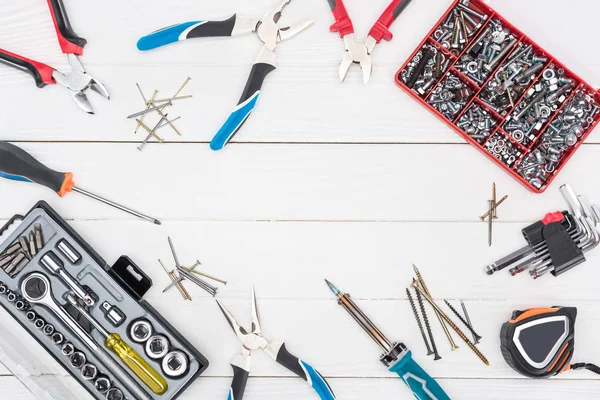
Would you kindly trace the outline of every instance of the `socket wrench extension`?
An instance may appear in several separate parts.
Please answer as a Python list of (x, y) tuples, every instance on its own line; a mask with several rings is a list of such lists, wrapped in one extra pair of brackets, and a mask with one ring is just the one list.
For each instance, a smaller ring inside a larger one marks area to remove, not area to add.
[(85, 302), (87, 306), (94, 306), (95, 302), (91, 295), (86, 292), (80, 284), (76, 282), (73, 278), (64, 268), (62, 261), (52, 252), (49, 252), (44, 255), (40, 261), (40, 264), (51, 273), (59, 276), (64, 283), (78, 296)]
[(104, 348), (98, 346), (88, 333), (56, 302), (51, 293), (51, 284), (47, 277), (42, 273), (34, 272), (26, 277), (21, 284), (21, 291), (24, 298), (31, 304), (35, 304), (44, 306), (54, 313), (96, 356), (115, 377), (118, 380), (134, 394), (136, 398), (143, 400), (153, 400), (138, 383), (121, 367), (119, 363), (110, 356)]

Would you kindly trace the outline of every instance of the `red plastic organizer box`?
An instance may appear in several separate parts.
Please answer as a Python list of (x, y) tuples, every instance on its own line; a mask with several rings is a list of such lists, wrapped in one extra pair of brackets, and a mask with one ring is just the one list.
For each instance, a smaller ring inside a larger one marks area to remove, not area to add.
[(477, 0), (456, 0), (398, 72), (396, 76), (396, 83), (415, 99), (454, 129), (460, 135), (533, 192), (543, 193), (560, 171), (596, 126), (600, 117), (600, 94), (594, 89), (486, 4)]

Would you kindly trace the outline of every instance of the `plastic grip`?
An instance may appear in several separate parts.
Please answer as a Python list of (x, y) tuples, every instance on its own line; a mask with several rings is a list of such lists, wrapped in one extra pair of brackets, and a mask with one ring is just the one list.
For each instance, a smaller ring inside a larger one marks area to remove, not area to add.
[(42, 88), (48, 84), (55, 84), (56, 82), (52, 76), (54, 69), (47, 65), (18, 55), (0, 48), (0, 62), (12, 67), (28, 73), (33, 77), (38, 88)]
[(329, 4), (335, 19), (335, 23), (330, 26), (330, 32), (339, 32), (341, 38), (354, 32), (353, 24), (345, 7), (343, 0), (327, 0)]
[(234, 373), (233, 381), (230, 388), (228, 396), (228, 400), (242, 400), (243, 398), (249, 375), (249, 372), (237, 366), (233, 365), (232, 366)]
[(63, 173), (52, 170), (42, 164), (29, 154), (20, 148), (12, 144), (5, 142), (0, 142), (0, 173), (2, 177), (14, 180), (31, 182), (40, 184), (49, 188), (60, 194), (65, 189), (65, 184), (71, 182), (72, 176), (70, 173)]
[(322, 375), (311, 366), (305, 362), (299, 359), (287, 351), (285, 344), (282, 343), (276, 357), (276, 362), (295, 374), (309, 383), (322, 400), (335, 400), (336, 398), (331, 388)]
[(548, 225), (549, 223), (553, 223), (558, 222), (558, 223), (562, 222), (565, 218), (562, 212), (558, 211), (553, 213), (548, 213), (541, 221), (544, 225)]
[(412, 353), (408, 351), (405, 356), (394, 365), (389, 371), (396, 373), (412, 391), (416, 399), (421, 400), (450, 400), (450, 398), (444, 391), (439, 384), (420, 367), (412, 357)]
[(214, 137), (210, 144), (211, 149), (217, 151), (222, 149), (239, 130), (252, 112), (258, 99), (262, 86), (267, 75), (271, 72), (275, 70), (275, 66), (267, 63), (258, 63), (253, 65), (250, 75), (243, 93), (237, 106), (228, 119)]
[(146, 386), (152, 390), (155, 394), (162, 395), (167, 391), (168, 385), (163, 376), (159, 373), (144, 359), (126, 343), (121, 339), (119, 335), (113, 333), (106, 339), (105, 343), (106, 347), (113, 351)]
[(59, 43), (64, 54), (74, 54), (80, 56), (83, 54), (83, 48), (87, 44), (87, 40), (77, 35), (72, 28), (69, 20), (62, 0), (47, 0), (48, 4), (53, 20)]
[(394, 0), (388, 7), (380, 17), (369, 33), (369, 36), (373, 37), (379, 43), (383, 38), (387, 41), (392, 40), (393, 36), (389, 28), (392, 24), (405, 9), (409, 5), (412, 0)]

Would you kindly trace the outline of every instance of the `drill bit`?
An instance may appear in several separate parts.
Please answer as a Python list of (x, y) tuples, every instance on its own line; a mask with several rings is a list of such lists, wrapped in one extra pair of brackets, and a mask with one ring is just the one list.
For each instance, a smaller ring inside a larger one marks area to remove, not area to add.
[(493, 216), (494, 204), (493, 200), (489, 200), (489, 205), (488, 226), (488, 244), (490, 248), (492, 245), (492, 240), (493, 220)]
[(441, 309), (430, 296), (426, 293), (422, 287), (421, 288), (416, 280), (411, 286), (415, 288), (427, 301), (432, 307), (438, 311), (439, 315), (444, 319), (469, 347), (485, 365), (489, 365), (489, 361), (487, 359), (467, 337), (462, 331)]
[(431, 355), (434, 354), (429, 344), (429, 342), (426, 335), (420, 318), (416, 307), (412, 296), (409, 289), (407, 287), (406, 289), (406, 293), (412, 310), (415, 318), (417, 322), (418, 326), (426, 347), (427, 351), (427, 355)]
[(450, 309), (469, 330), (472, 334), (473, 335), (475, 340), (475, 344), (478, 344), (482, 337), (476, 333), (476, 332), (471, 326), (460, 314), (447, 300), (443, 300)]
[[(441, 316), (436, 309), (435, 313), (446, 335), (451, 346), (452, 351), (456, 350), (458, 347), (454, 341), (444, 321)], [(428, 295), (431, 295), (418, 268), (413, 263), (413, 269), (417, 278), (418, 282)]]
[[(472, 324), (466, 307), (463, 301), (462, 300), (460, 301), (465, 317), (466, 321), (470, 327), (474, 329)], [(473, 335), (475, 342), (475, 344), (478, 344), (480, 342), (480, 338), (479, 338), (474, 335)]]
[[(434, 355), (434, 360), (439, 360), (442, 358), (439, 354), (434, 338), (426, 311), (420, 293), (416, 291), (417, 302), (418, 302), (423, 318), (427, 331), (429, 338), (431, 342)], [(412, 282), (415, 282), (414, 278)]]

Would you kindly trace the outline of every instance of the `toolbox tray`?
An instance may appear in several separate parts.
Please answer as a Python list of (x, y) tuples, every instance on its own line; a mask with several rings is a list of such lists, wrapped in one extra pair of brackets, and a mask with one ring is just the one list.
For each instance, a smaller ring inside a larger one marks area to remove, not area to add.
[[(148, 303), (142, 298), (152, 285), (151, 279), (127, 257), (123, 256), (111, 267), (45, 201), (39, 201), (25, 216), (15, 215), (0, 231), (0, 253), (37, 224), (41, 224), (44, 235), (44, 247), (29, 262), (22, 272), (13, 278), (0, 268), (0, 280), (10, 291), (20, 294), (20, 282), (32, 272), (42, 272), (50, 281), (54, 298), (70, 313), (63, 297), (70, 289), (57, 277), (38, 264), (42, 256), (49, 251), (60, 256), (65, 268), (82, 286), (90, 288), (98, 297), (96, 304), (89, 312), (109, 331), (117, 333), (139, 354), (166, 379), (169, 386), (167, 391), (161, 395), (154, 394), (110, 351), (111, 355), (147, 393), (152, 399), (173, 400), (180, 396), (190, 384), (204, 372), (209, 364), (207, 359)], [(180, 350), (187, 355), (189, 362), (187, 373), (179, 378), (171, 378), (163, 374), (160, 363), (146, 356), (143, 344), (134, 342), (128, 332), (130, 324), (141, 317), (152, 323), (155, 332), (167, 337), (172, 349)], [(86, 381), (81, 378), (79, 371), (71, 366), (67, 357), (61, 354), (59, 346), (55, 346), (50, 339), (25, 318), (25, 313), (16, 309), (13, 303), (8, 302), (6, 295), (0, 295), (0, 304), (42, 347), (50, 355), (95, 399), (104, 400), (106, 395), (96, 392), (92, 381)], [(26, 365), (35, 366), (35, 360), (22, 360), (14, 359), (20, 344), (14, 334), (0, 340), (0, 361), (6, 358), (6, 365), (38, 398), (46, 400), (51, 393), (56, 393), (56, 387), (44, 387), (44, 379), (33, 379), (40, 371), (24, 369)], [(103, 374), (109, 377), (114, 387), (118, 387), (129, 400), (137, 398), (98, 361), (93, 352), (56, 316), (42, 305), (31, 305), (30, 308), (65, 336), (65, 342), (72, 342), (77, 349), (85, 354), (88, 362), (95, 364)], [(100, 308), (102, 301), (108, 301), (126, 314), (126, 320), (118, 327), (109, 324)], [(81, 260), (73, 265), (57, 250), (56, 245), (60, 239), (65, 239), (81, 254)], [(104, 339), (93, 329), (91, 335), (101, 348)], [(77, 321), (85, 328), (87, 322), (81, 318)], [(36, 354), (34, 349), (28, 354)], [(63, 381), (65, 388), (69, 384)]]
[[(600, 113), (595, 114), (593, 123), (589, 123), (576, 145), (568, 149), (564, 154), (556, 166), (553, 172), (549, 172), (541, 187), (536, 187), (527, 179), (517, 172), (520, 163), (535, 149), (542, 144), (542, 137), (550, 125), (560, 114), (562, 110), (578, 91), (583, 91), (594, 99), (596, 104), (600, 104), (600, 93), (518, 29), (513, 26), (510, 22), (481, 0), (469, 0), (469, 7), (487, 16), (487, 20), (472, 38), (469, 39), (457, 56), (436, 40), (435, 33), (438, 29), (450, 16), (453, 10), (462, 0), (455, 0), (452, 4), (398, 71), (395, 77), (396, 84), (453, 129), (468, 142), (483, 153), (530, 190), (536, 193), (543, 193), (548, 187), (596, 126), (600, 118)], [(537, 132), (535, 138), (525, 145), (516, 140), (504, 130), (503, 126), (524, 99), (527, 92), (542, 80), (541, 71), (535, 75), (536, 79), (530, 82), (529, 86), (508, 111), (505, 116), (496, 111), (480, 98), (487, 84), (494, 78), (494, 74), (500, 69), (520, 43), (533, 45), (534, 52), (545, 55), (548, 59), (544, 66), (545, 70), (551, 63), (565, 71), (564, 76), (572, 79), (576, 86)], [(494, 19), (499, 21), (515, 35), (518, 42), (513, 48), (493, 69), (480, 85), (455, 67), (470, 48), (478, 39), (487, 26)], [(402, 71), (406, 69), (413, 59), (427, 44), (433, 46), (451, 60), (450, 64), (441, 76), (437, 78), (431, 90), (422, 95), (407, 86), (402, 77)], [(454, 75), (472, 89), (475, 93), (460, 112), (451, 121), (427, 102), (437, 86), (450, 74)], [(457, 125), (462, 116), (475, 104), (489, 113), (497, 123), (484, 142), (478, 142)], [(517, 148), (520, 155), (512, 164), (508, 165), (485, 148), (485, 144), (492, 138), (501, 139)]]

